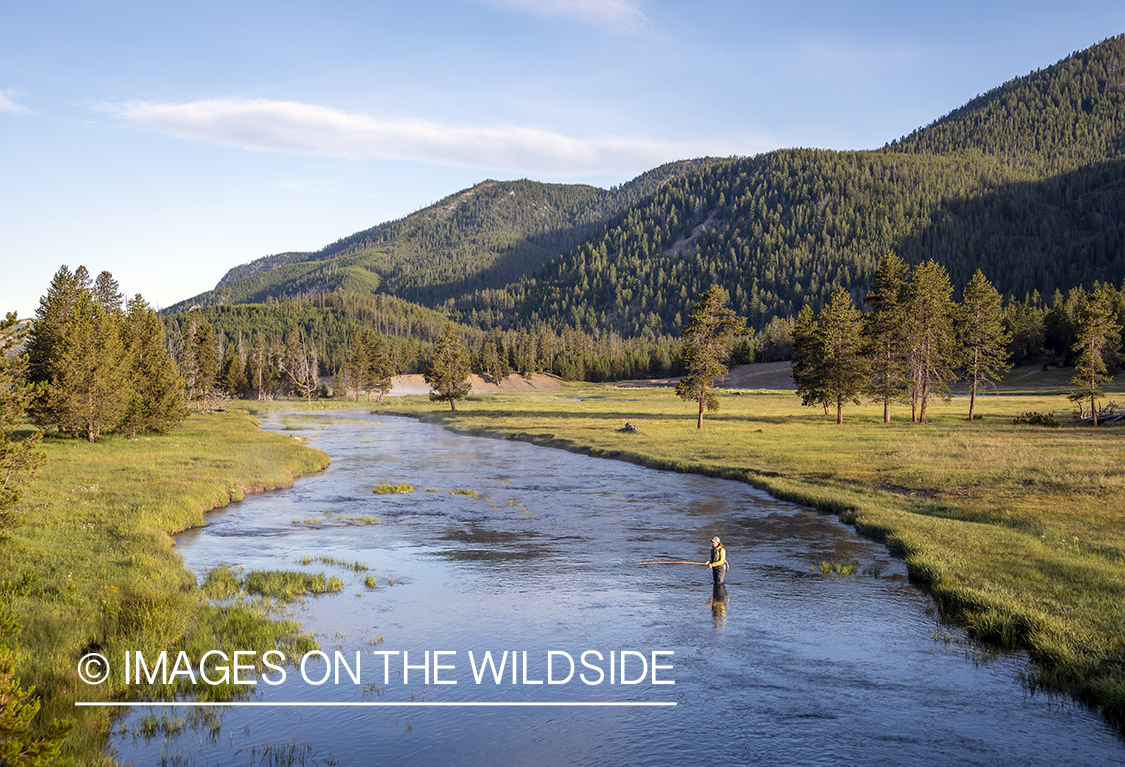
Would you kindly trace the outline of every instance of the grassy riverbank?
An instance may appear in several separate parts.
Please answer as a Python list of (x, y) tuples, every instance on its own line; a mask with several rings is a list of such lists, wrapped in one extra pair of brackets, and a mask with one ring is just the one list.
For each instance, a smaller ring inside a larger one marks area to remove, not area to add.
[[(78, 764), (111, 763), (103, 752), (110, 723), (109, 709), (76, 708), (73, 702), (129, 699), (119, 663), (127, 649), (155, 653), (185, 649), (196, 659), (211, 648), (306, 648), (312, 645), (295, 622), (270, 618), (260, 601), (214, 606), (200, 591), (173, 548), (170, 534), (203, 523), (204, 512), (265, 489), (291, 486), (295, 476), (326, 467), (329, 457), (293, 439), (258, 431), (255, 422), (245, 414), (194, 415), (171, 434), (143, 436), (134, 441), (112, 435), (95, 445), (79, 440), (51, 438), (42, 443), (49, 462), (28, 488), (20, 507), (24, 523), (0, 542), (0, 569), (6, 579), (25, 580), (31, 585), (26, 594), (10, 602), (21, 627), (17, 673), (25, 687), (33, 684), (43, 700), (40, 722), (56, 718), (75, 720), (63, 752)], [(78, 677), (78, 661), (86, 652), (98, 652), (110, 659), (114, 673), (100, 686), (85, 685)], [(206, 689), (218, 698), (231, 693), (231, 689)]]
[[(1066, 425), (1056, 428), (1013, 425), (1013, 418), (1027, 411), (1055, 412), (1065, 424), (1073, 407), (1060, 395), (985, 397), (977, 403), (983, 420), (967, 422), (967, 400), (931, 406), (931, 424), (915, 426), (900, 409), (896, 423), (883, 425), (881, 406), (848, 407), (842, 428), (813, 408), (802, 408), (793, 393), (718, 392), (722, 411), (706, 418), (703, 431), (696, 430), (692, 409), (667, 389), (619, 389), (611, 387), (569, 387), (558, 391), (469, 398), (454, 414), (420, 398), (385, 412), (419, 416), (465, 432), (515, 438), (676, 471), (703, 473), (745, 481), (780, 497), (834, 513), (903, 554), (913, 576), (928, 585), (946, 615), (962, 622), (982, 639), (1027, 648), (1041, 666), (1040, 683), (1069, 691), (1103, 709), (1119, 730), (1125, 726), (1125, 430)], [(640, 429), (641, 434), (618, 432), (627, 421)]]

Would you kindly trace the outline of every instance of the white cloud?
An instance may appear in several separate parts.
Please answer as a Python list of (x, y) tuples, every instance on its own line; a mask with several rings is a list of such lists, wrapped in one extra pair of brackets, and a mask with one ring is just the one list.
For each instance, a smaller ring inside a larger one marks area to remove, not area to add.
[(650, 26), (648, 18), (636, 0), (476, 0), (485, 4), (553, 18), (562, 18), (598, 26), (608, 31), (620, 34), (635, 34), (645, 31)]
[(136, 102), (108, 106), (104, 109), (145, 127), (178, 137), (255, 150), (356, 158), (407, 159), (482, 168), (571, 175), (644, 169), (669, 161), (708, 154), (733, 154), (728, 145), (663, 141), (617, 137), (581, 139), (539, 129), (510, 126), (494, 127), (460, 127), (406, 119), (386, 119), (289, 101), (216, 99), (167, 104)]
[(33, 115), (34, 111), (29, 108), (18, 103), (14, 100), (19, 96), (23, 95), (21, 91), (11, 90), (0, 90), (0, 112), (7, 112), (19, 115)]

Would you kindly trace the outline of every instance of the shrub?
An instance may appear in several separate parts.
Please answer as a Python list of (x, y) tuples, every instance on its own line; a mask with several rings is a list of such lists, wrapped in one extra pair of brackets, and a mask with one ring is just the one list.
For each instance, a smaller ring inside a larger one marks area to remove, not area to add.
[(1053, 413), (1043, 414), (1035, 411), (1023, 412), (1013, 420), (1013, 424), (1018, 425), (1043, 426), (1048, 427), (1057, 427), (1061, 425), (1054, 418)]

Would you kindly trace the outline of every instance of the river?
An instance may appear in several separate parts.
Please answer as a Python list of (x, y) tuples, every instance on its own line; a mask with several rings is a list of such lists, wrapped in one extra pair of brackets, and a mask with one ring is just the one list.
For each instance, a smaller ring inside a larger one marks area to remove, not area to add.
[[(908, 582), (905, 566), (880, 544), (862, 538), (834, 517), (777, 500), (742, 483), (660, 471), (516, 442), (463, 436), (406, 418), (339, 412), (323, 415), (269, 415), (264, 427), (301, 436), (333, 458), (329, 470), (299, 479), (293, 489), (253, 496), (207, 516), (207, 524), (176, 538), (187, 567), (199, 575), (222, 562), (239, 568), (320, 571), (345, 579), (343, 592), (305, 600), (298, 614), (331, 660), (338, 651), (347, 665), (321, 685), (325, 664), (310, 658), (305, 682), (297, 666), (256, 685), (252, 702), (288, 705), (223, 708), (221, 728), (197, 727), (147, 739), (137, 734), (146, 709), (134, 709), (110, 741), (117, 758), (135, 764), (483, 765), (722, 764), (1006, 765), (1125, 764), (1125, 746), (1097, 714), (1066, 699), (1028, 692), (1020, 679), (1030, 669), (1026, 655), (992, 653), (938, 620), (930, 597)], [(726, 600), (715, 600), (707, 568), (690, 565), (631, 565), (648, 560), (706, 560), (712, 535), (721, 535), (731, 561)], [(372, 489), (382, 483), (410, 483), (415, 492), (378, 495)], [(821, 573), (821, 563), (857, 564), (851, 575)], [(361, 572), (324, 560), (364, 564)]]

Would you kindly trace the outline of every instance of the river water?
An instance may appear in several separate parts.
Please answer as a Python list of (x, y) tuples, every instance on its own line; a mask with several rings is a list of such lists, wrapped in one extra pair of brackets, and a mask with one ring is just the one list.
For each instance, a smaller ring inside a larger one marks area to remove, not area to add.
[[(200, 575), (221, 562), (242, 568), (320, 571), (345, 579), (343, 592), (306, 600), (298, 613), (330, 660), (339, 652), (359, 681), (338, 665), (333, 680), (321, 659), (309, 658), (306, 681), (294, 666), (257, 685), (251, 700), (271, 706), (223, 708), (221, 728), (193, 727), (147, 739), (137, 734), (147, 709), (133, 710), (111, 741), (117, 758), (135, 764), (497, 765), (614, 764), (677, 765), (700, 761), (733, 765), (1044, 765), (1125, 764), (1125, 746), (1094, 712), (1061, 698), (1029, 694), (1020, 679), (1029, 669), (1025, 655), (990, 653), (935, 617), (931, 600), (907, 581), (905, 565), (831, 516), (781, 502), (741, 483), (659, 471), (522, 443), (462, 436), (412, 419), (348, 413), (267, 417), (265, 427), (297, 434), (332, 457), (330, 469), (298, 480), (293, 489), (254, 496), (208, 516), (207, 526), (181, 534), (176, 542), (188, 568)], [(637, 560), (706, 560), (712, 535), (722, 536), (731, 561), (726, 600), (715, 600), (707, 568), (689, 565), (639, 565)], [(853, 575), (822, 574), (821, 563), (858, 563)], [(416, 492), (376, 495), (374, 486), (408, 482)], [(362, 563), (371, 570), (358, 571), (323, 560)]]

